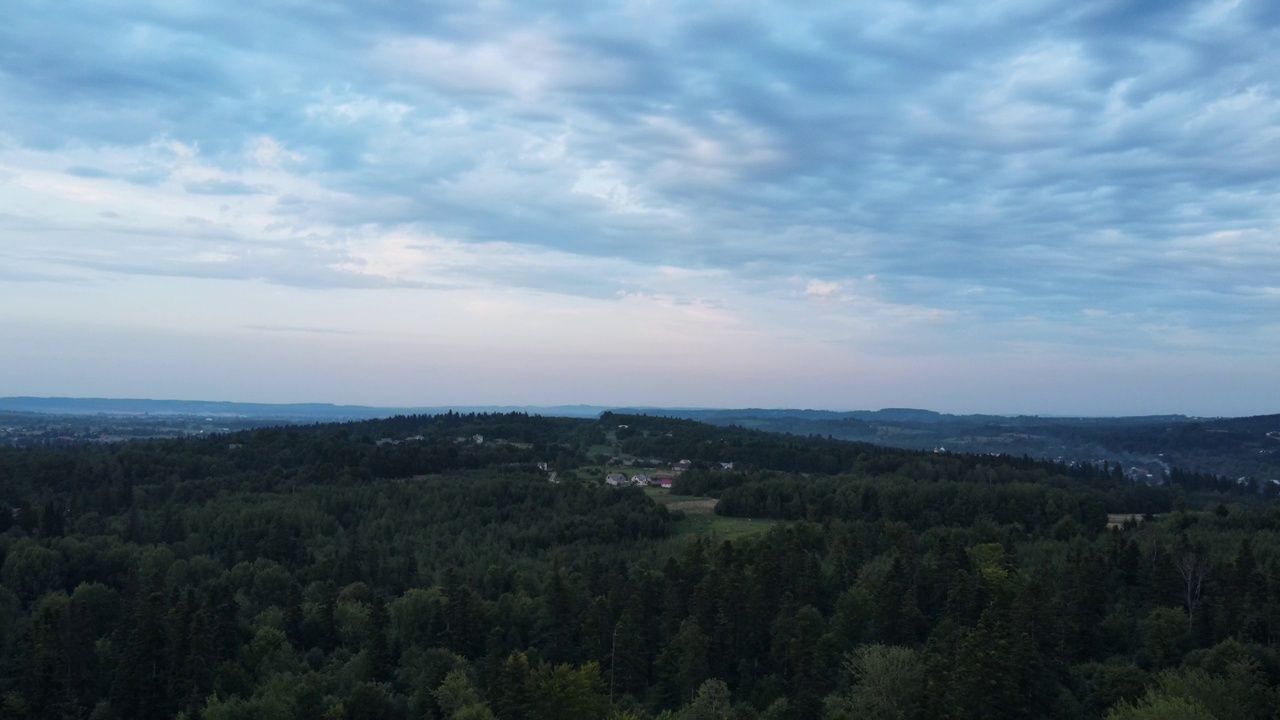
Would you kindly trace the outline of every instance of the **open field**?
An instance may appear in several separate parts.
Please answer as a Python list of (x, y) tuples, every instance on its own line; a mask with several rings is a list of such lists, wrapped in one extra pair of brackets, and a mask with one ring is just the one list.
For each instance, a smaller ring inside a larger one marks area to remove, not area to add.
[(688, 514), (675, 526), (681, 535), (693, 534), (707, 539), (735, 541), (765, 533), (771, 528), (783, 522), (778, 520), (724, 517), (711, 514)]
[(687, 500), (668, 503), (666, 507), (670, 510), (678, 510), (683, 512), (687, 515), (694, 514), (700, 514), (715, 515), (715, 506), (719, 500), (710, 498), (699, 498), (701, 499)]
[(782, 522), (777, 520), (725, 517), (714, 515), (714, 507), (718, 501), (714, 498), (671, 494), (667, 491), (655, 488), (650, 488), (645, 491), (654, 501), (665, 506), (670, 510), (681, 510), (686, 516), (677, 524), (677, 531), (681, 536), (691, 534), (704, 538), (733, 541), (767, 532), (772, 527)]

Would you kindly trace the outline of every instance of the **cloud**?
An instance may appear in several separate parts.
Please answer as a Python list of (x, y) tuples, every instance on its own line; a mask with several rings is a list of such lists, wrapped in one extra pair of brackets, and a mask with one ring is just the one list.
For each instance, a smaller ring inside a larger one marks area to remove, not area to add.
[(608, 91), (626, 81), (627, 68), (613, 58), (592, 53), (589, 47), (574, 47), (535, 30), (513, 30), (499, 37), (463, 43), (423, 37), (399, 38), (385, 42), (376, 52), (377, 59), (387, 72), (423, 82), (431, 88), (468, 94), (499, 94), (527, 100), (536, 99), (546, 93)]
[(323, 4), (103, 3), (67, 15), (32, 0), (15, 0), (0, 36), (0, 261), (12, 277), (189, 277), (307, 289), (548, 294), (619, 308), (637, 297), (675, 313), (726, 313), (736, 324), (807, 341), (879, 348), (883, 352), (970, 352), (972, 347), (1021, 348), (1220, 348), (1227, 354), (1278, 352), (1273, 277), (1280, 277), (1280, 84), (1280, 15), (1264, 0), (1232, 2), (828, 3), (732, 3), (656, 2), (555, 3), (534, 8), (511, 3), (370, 4), (347, 0)]
[(808, 282), (805, 289), (805, 293), (811, 297), (826, 298), (833, 296), (841, 290), (841, 283), (824, 281), (814, 279)]
[(84, 178), (103, 178), (112, 176), (108, 172), (99, 168), (84, 166), (77, 166), (66, 169), (68, 174)]
[(267, 190), (240, 181), (224, 179), (210, 179), (186, 182), (184, 186), (187, 192), (196, 194), (217, 195), (247, 195), (264, 194)]
[(321, 327), (282, 325), (258, 324), (252, 325), (244, 325), (246, 329), (270, 333), (301, 333), (331, 335), (355, 335), (355, 331)]

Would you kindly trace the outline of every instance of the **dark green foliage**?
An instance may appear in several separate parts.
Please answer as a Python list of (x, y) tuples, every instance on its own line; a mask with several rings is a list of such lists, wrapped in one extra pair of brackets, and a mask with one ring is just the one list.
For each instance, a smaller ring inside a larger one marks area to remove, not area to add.
[[(907, 452), (817, 438), (785, 437), (661, 418), (613, 415), (598, 421), (537, 418), (519, 414), (404, 417), (356, 424), (266, 429), (214, 438), (0, 452), (0, 547), (0, 718), (71, 718), (488, 718), (510, 720), (652, 716), (815, 719), (820, 717), (1057, 718), (1146, 717), (1173, 708), (1220, 717), (1264, 718), (1278, 702), (1280, 619), (1280, 508), (1256, 502), (1234, 503), (1219, 478), (1178, 472), (1176, 488), (1135, 486), (1107, 471), (1018, 458)], [(629, 452), (694, 463), (677, 481), (682, 492), (717, 495), (721, 515), (789, 520), (731, 542), (689, 528), (639, 489), (607, 489), (584, 466), (583, 451), (625, 424), (618, 443)], [(1168, 514), (1106, 531), (1107, 511)], [(538, 462), (582, 474), (552, 484)]]

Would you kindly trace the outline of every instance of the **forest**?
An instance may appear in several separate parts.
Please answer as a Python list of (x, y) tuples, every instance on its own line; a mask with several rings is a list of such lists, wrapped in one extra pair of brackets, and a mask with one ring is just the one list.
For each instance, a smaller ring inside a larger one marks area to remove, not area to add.
[[(0, 448), (0, 718), (441, 720), (591, 718), (622, 720), (841, 720), (858, 718), (1273, 719), (1280, 701), (1280, 510), (1271, 487), (1175, 468), (1167, 485), (1134, 484), (1117, 466), (896, 449), (815, 436), (781, 435), (670, 418), (606, 413), (596, 419), (453, 413), (247, 430), (206, 437), (47, 447)], [(621, 457), (688, 463), (670, 491), (604, 485), (604, 470)], [(667, 499), (712, 498), (716, 515), (696, 521)]]
[(1194, 418), (1183, 416), (1089, 417), (1082, 418), (1029, 416), (949, 415), (923, 410), (895, 409), (850, 412), (742, 409), (738, 410), (669, 410), (664, 413), (723, 426), (730, 425), (805, 436), (815, 434), (909, 449), (932, 449), (940, 447), (977, 454), (990, 452), (1081, 461), (1107, 457), (1133, 465), (1148, 466), (1162, 473), (1166, 463), (1188, 470), (1238, 477), (1251, 476), (1264, 480), (1280, 478), (1280, 415), (1233, 418)]

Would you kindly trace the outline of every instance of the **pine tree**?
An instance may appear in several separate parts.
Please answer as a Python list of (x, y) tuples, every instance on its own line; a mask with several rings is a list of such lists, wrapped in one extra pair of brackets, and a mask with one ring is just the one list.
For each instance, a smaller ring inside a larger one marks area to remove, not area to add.
[(122, 658), (111, 692), (111, 704), (122, 716), (140, 720), (168, 720), (171, 711), (166, 693), (167, 686), (165, 669), (167, 665), (166, 649), (165, 606), (163, 595), (159, 592), (148, 592), (133, 615)]
[(386, 606), (381, 596), (375, 596), (372, 601), (369, 622), (366, 650), (369, 662), (371, 679), (375, 682), (388, 682), (391, 677), (392, 664), (387, 641), (387, 617)]

